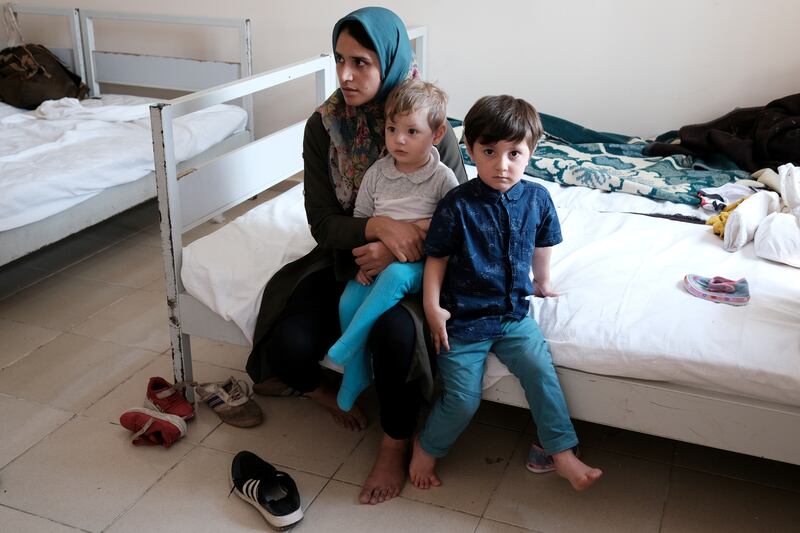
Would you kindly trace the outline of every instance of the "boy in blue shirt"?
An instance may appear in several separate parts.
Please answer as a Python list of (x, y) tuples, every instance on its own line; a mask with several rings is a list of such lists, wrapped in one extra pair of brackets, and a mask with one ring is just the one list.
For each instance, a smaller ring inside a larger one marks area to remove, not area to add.
[[(562, 240), (556, 211), (545, 187), (520, 179), (543, 130), (537, 111), (525, 101), (508, 96), (490, 96), (481, 98), (468, 112), (464, 125), (468, 152), (477, 165), (478, 177), (455, 188), (442, 199), (433, 215), (425, 243), (426, 261), (423, 282), (423, 306), (431, 332), (444, 389), (414, 445), (409, 476), (416, 487), (425, 489), (442, 484), (434, 470), (437, 458), (443, 457), (470, 421), (480, 403), (484, 361), (491, 350), (521, 382), (538, 429), (539, 438), (546, 453), (552, 456), (556, 472), (568, 480), (576, 490), (585, 490), (603, 474), (580, 461), (572, 450), (578, 443), (546, 342), (533, 318), (528, 316), (530, 295), (555, 296), (550, 284), (550, 248)], [(532, 264), (534, 275), (533, 285), (528, 275)]]

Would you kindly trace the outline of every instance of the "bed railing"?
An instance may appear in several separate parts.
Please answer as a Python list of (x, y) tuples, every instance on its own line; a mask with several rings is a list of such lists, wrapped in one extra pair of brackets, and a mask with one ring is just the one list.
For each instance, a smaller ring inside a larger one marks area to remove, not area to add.
[(182, 331), (181, 298), (185, 293), (180, 277), (182, 262), (182, 236), (184, 232), (303, 170), (302, 141), (305, 121), (300, 122), (234, 150), (178, 176), (174, 151), (173, 120), (192, 112), (278, 86), (305, 76), (314, 75), (316, 79), (316, 102), (321, 104), (335, 88), (335, 64), (331, 56), (325, 55), (182, 97), (150, 107), (156, 169), (156, 176), (161, 222), (162, 247), (165, 264), (168, 308), (175, 380), (190, 380), (192, 375), (190, 346), (187, 335)]
[[(121, 13), (87, 10), (80, 10), (79, 14), (83, 48), (86, 64), (86, 82), (93, 96), (100, 95), (100, 82), (130, 86), (185, 91), (196, 91), (217, 86), (252, 75), (252, 57), (250, 19), (235, 19), (171, 16), (147, 14)], [(209, 27), (233, 28), (238, 30), (239, 57), (237, 62), (201, 60), (141, 54), (123, 53), (98, 50), (95, 37), (95, 21), (110, 20), (136, 24), (147, 23), (159, 24), (190, 25)], [(243, 99), (242, 106), (248, 113), (247, 129), (252, 131), (253, 117), (252, 97), (248, 95)]]

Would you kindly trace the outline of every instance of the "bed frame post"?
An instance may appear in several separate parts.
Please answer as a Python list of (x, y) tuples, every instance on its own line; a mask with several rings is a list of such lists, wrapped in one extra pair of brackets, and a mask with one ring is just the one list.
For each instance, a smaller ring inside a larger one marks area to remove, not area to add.
[(407, 29), (409, 40), (413, 43), (414, 51), (421, 79), (427, 80), (427, 26), (412, 26)]
[(325, 101), (336, 89), (337, 80), (335, 74), (335, 62), (333, 57), (326, 54), (321, 54), (321, 57), (328, 57), (329, 61), (329, 67), (322, 70), (317, 71), (315, 75), (316, 87), (316, 103), (318, 106), (325, 102)]
[[(183, 288), (180, 280), (182, 240), (182, 229), (178, 184), (177, 180), (170, 104), (161, 104), (151, 106), (150, 111), (156, 167), (155, 172), (159, 206), (160, 230), (162, 241), (162, 254), (164, 261), (168, 313), (174, 377), (175, 382), (191, 382), (193, 378), (190, 337), (182, 332), (179, 297), (178, 296)], [(194, 401), (192, 388), (186, 388), (187, 400)]]
[(96, 68), (95, 60), (93, 52), (95, 48), (94, 29), (94, 24), (93, 19), (81, 12), (80, 17), (81, 32), (83, 44), (85, 68), (86, 75), (85, 82), (89, 89), (89, 96), (97, 96), (100, 94), (99, 83), (95, 78)]
[[(239, 29), (240, 33), (240, 79), (252, 76), (252, 55), (251, 24), (250, 19), (246, 19), (242, 21)], [(243, 107), (247, 112), (248, 116), (248, 120), (246, 128), (250, 133), (250, 141), (254, 139), (253, 123), (254, 119), (253, 102), (253, 96), (250, 94), (243, 98)]]

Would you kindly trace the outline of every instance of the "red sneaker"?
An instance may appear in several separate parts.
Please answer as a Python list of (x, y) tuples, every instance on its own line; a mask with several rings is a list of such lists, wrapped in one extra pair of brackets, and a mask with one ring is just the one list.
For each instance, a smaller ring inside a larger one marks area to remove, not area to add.
[(186, 420), (192, 419), (195, 415), (195, 411), (193, 405), (187, 401), (183, 393), (187, 384), (181, 383), (173, 385), (165, 379), (161, 377), (151, 377), (148, 384), (144, 405), (146, 408), (178, 416)]
[(133, 408), (124, 412), (120, 418), (120, 424), (127, 429), (134, 432), (132, 439), (133, 445), (161, 445), (168, 448), (175, 442), (186, 434), (187, 429), (186, 422), (178, 416), (144, 408)]

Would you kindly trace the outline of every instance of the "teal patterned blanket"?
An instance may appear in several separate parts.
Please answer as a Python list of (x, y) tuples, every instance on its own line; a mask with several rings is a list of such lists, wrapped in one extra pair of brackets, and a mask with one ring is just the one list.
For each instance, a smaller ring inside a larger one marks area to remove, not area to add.
[[(736, 169), (735, 165), (723, 164), (724, 168), (712, 168), (702, 160), (683, 155), (675, 155), (668, 157), (645, 157), (642, 152), (647, 143), (643, 140), (617, 134), (593, 131), (557, 117), (541, 114), (542, 120), (547, 135), (539, 143), (525, 173), (535, 177), (565, 185), (573, 185), (640, 195), (655, 199), (695, 205), (700, 205), (698, 191), (704, 188), (715, 187), (741, 179), (752, 179), (750, 173)], [(473, 164), (466, 151), (466, 147), (462, 145), (462, 155), (466, 163)]]

